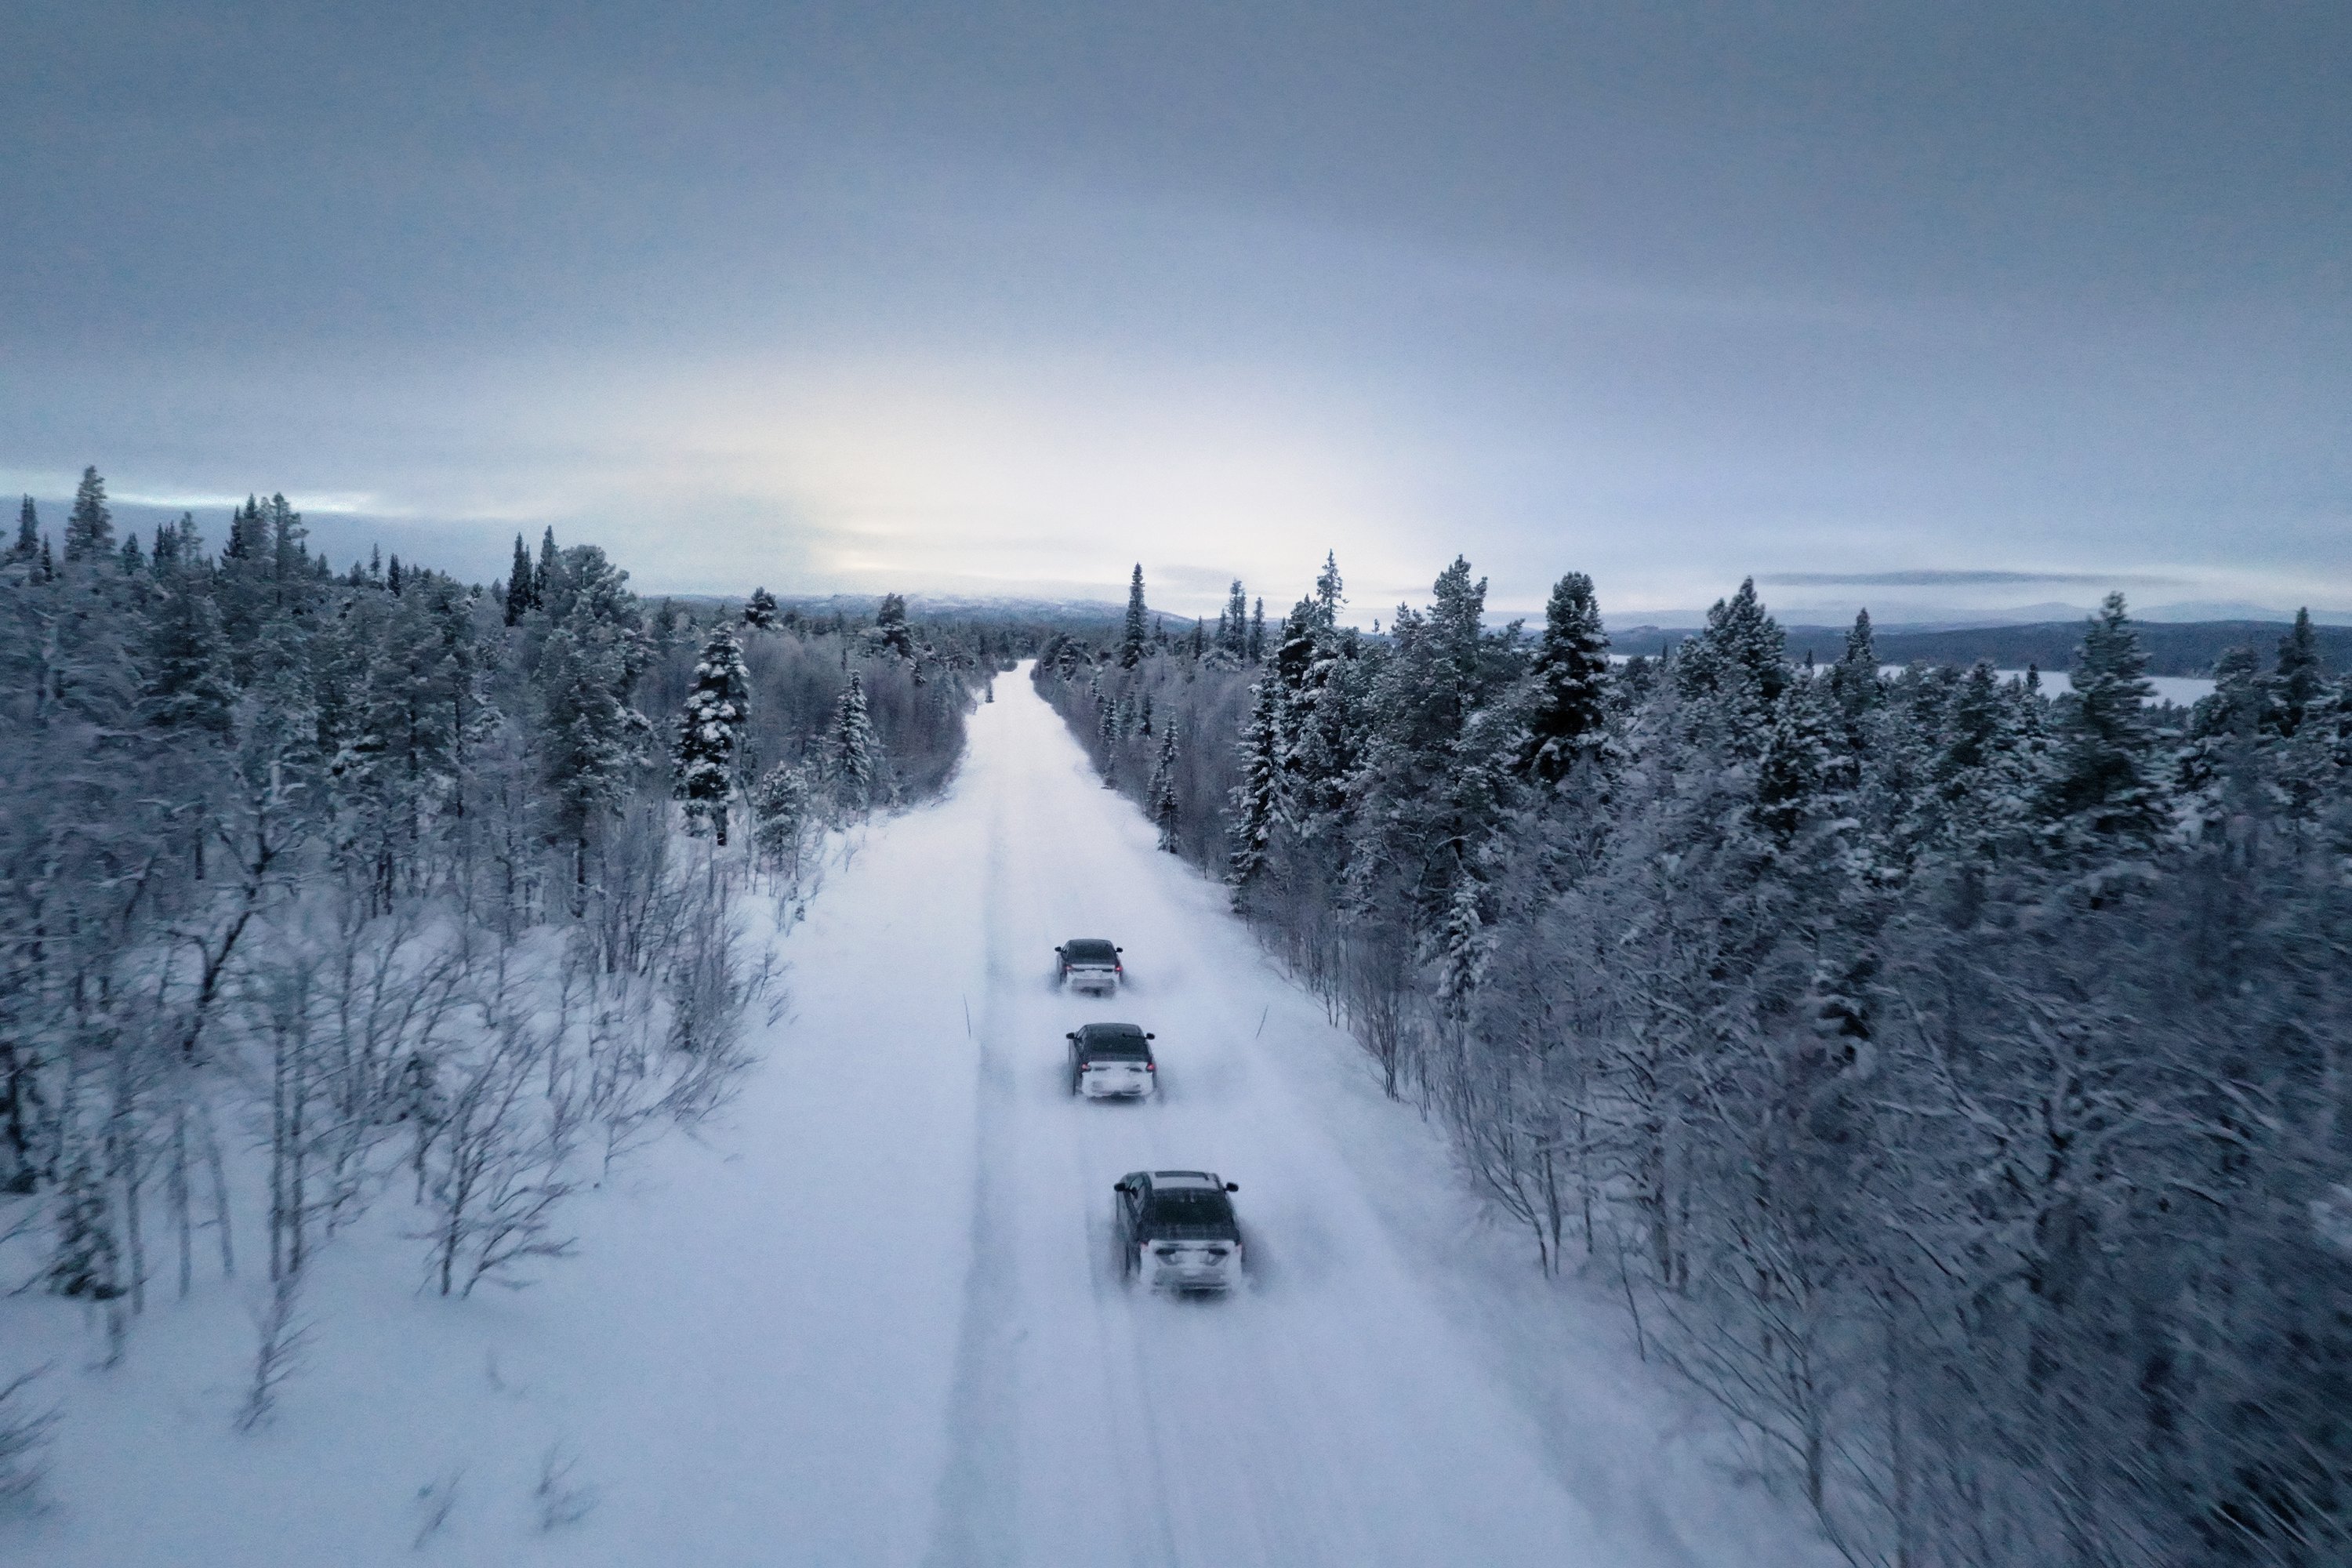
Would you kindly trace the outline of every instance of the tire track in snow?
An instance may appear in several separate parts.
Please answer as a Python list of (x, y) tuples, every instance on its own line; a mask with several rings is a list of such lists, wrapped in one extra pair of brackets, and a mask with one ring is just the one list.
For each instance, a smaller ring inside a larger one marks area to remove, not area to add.
[(1005, 837), (1001, 794), (991, 804), (981, 906), (987, 924), (984, 990), (974, 1037), (979, 1058), (974, 1123), (970, 1257), (947, 1425), (948, 1456), (938, 1489), (925, 1568), (992, 1568), (1019, 1562), (1016, 1478), (1019, 1473), (1019, 1433), (1016, 1413), (1013, 1307), (1018, 1290), (1013, 1257), (1002, 1234), (1004, 1203), (996, 1177), (1003, 1163), (1008, 1120), (1020, 1087), (1005, 1045), (999, 999), (1009, 978), (999, 908), (1003, 892)]

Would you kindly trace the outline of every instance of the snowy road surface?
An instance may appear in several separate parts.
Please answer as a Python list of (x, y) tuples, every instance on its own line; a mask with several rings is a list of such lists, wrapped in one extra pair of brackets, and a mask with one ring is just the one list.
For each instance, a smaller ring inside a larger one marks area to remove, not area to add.
[[(1517, 1237), (1483, 1225), (1413, 1111), (1384, 1102), (1344, 1037), (1270, 968), (1210, 885), (1164, 854), (1130, 805), (1099, 786), (1059, 719), (1016, 676), (977, 712), (964, 771), (945, 802), (875, 827), (786, 945), (793, 1006), (741, 1100), (699, 1143), (676, 1140), (580, 1212), (583, 1253), (526, 1293), (454, 1305), (413, 1296), (414, 1258), (361, 1237), (320, 1265), (318, 1358), (271, 1432), (240, 1440), (226, 1430), (237, 1350), (171, 1357), (169, 1313), (141, 1330), (157, 1348), (77, 1400), (58, 1468), (60, 1508), (29, 1535), (0, 1536), (0, 1558), (94, 1564), (419, 1562), (668, 1564), (1811, 1564), (1828, 1561), (1795, 1514), (1733, 1477), (1590, 1286), (1539, 1281)], [(1231, 1300), (1159, 1299), (1121, 1283), (1110, 1243), (1110, 1184), (1130, 1169), (1207, 1167), (1237, 1183), (1255, 1278)], [(1156, 1030), (1162, 1097), (1137, 1104), (1074, 1101), (1063, 1079), (1064, 1031), (1105, 1017)], [(1054, 944), (1076, 934), (1121, 942), (1132, 985), (1108, 1002), (1059, 994), (1048, 977)], [(542, 1531), (534, 1492), (551, 1451), (594, 1497), (584, 1519)], [(459, 1503), (430, 1531), (431, 1491), (455, 1479)]]

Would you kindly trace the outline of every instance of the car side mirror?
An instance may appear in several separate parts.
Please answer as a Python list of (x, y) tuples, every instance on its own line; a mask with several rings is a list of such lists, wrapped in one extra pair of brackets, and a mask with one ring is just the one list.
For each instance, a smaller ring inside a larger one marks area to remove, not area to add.
[(1228, 1183), (1225, 1185), (1225, 1190), (1230, 1193), (1236, 1193), (1240, 1190), (1237, 1184)]
[(1115, 946), (1113, 951), (1117, 953), (1123, 953), (1124, 950), (1123, 947)]
[(1075, 1041), (1077, 1037), (1076, 1032), (1067, 1032), (1065, 1037), (1066, 1040)]
[(1123, 1181), (1113, 1184), (1113, 1189), (1114, 1193), (1124, 1194), (1128, 1191), (1128, 1184)]
[(1147, 1032), (1144, 1037), (1148, 1040), (1151, 1040), (1156, 1039), (1156, 1034), (1150, 1032)]
[(1063, 954), (1066, 951), (1065, 945), (1056, 945), (1054, 951), (1059, 955)]

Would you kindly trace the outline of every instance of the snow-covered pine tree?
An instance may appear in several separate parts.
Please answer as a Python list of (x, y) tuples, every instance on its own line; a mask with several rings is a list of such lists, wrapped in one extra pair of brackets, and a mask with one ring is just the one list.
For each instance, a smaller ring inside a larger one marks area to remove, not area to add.
[(2292, 630), (2278, 644), (2274, 677), (2272, 684), (2273, 704), (2265, 718), (2266, 726), (2283, 737), (2293, 738), (2324, 690), (2326, 682), (2322, 662), (2308, 607), (2299, 608)]
[(1484, 974), (1492, 942), (1481, 908), (1486, 892), (1483, 880), (1466, 867), (1455, 878), (1454, 893), (1436, 941), (1438, 970), (1435, 999), (1443, 1015), (1458, 1028), (1470, 1016), (1473, 999)]
[(291, 612), (308, 600), (308, 581), (311, 575), (310, 556), (307, 548), (307, 531), (300, 514), (290, 506), (283, 493), (273, 494), (269, 507), (271, 573), (276, 584), (275, 605), (279, 612)]
[(515, 626), (537, 604), (533, 594), (534, 574), (531, 557), (519, 531), (515, 537), (513, 553), (503, 602), (503, 619), (508, 627)]
[(644, 759), (648, 726), (625, 698), (635, 678), (623, 628), (600, 619), (584, 598), (549, 634), (536, 671), (541, 701), (537, 740), (544, 791), (541, 801), (549, 837), (572, 852), (572, 913), (584, 912), (589, 846), (600, 825), (623, 800), (631, 773)]
[(1115, 765), (1116, 746), (1120, 739), (1120, 703), (1117, 695), (1110, 695), (1097, 708), (1096, 744), (1098, 764), (1108, 776)]
[(805, 836), (811, 824), (813, 799), (806, 769), (801, 764), (778, 763), (761, 779), (751, 801), (754, 823), (754, 847), (762, 860), (771, 867), (796, 876)]
[(762, 585), (755, 588), (746, 603), (742, 617), (745, 624), (756, 629), (772, 629), (778, 625), (778, 604), (774, 595)]
[(1255, 666), (1263, 661), (1266, 651), (1266, 641), (1263, 596), (1258, 596), (1255, 602), (1247, 637), (1245, 658), (1250, 664)]
[(1316, 625), (1323, 633), (1336, 632), (1339, 607), (1344, 602), (1343, 582), (1336, 562), (1336, 551), (1327, 551), (1327, 559), (1315, 582), (1314, 598)]
[(710, 834), (721, 848), (728, 843), (730, 804), (737, 792), (750, 712), (750, 679), (734, 630), (723, 621), (714, 628), (697, 664), (680, 717), (672, 755), (674, 793), (683, 805), (689, 834)]
[(161, 595), (149, 613), (145, 633), (145, 684), (139, 710), (146, 722), (160, 729), (189, 729), (226, 735), (236, 692), (223, 622), (204, 574), (178, 567), (162, 574)]
[(1173, 854), (1180, 849), (1181, 799), (1175, 776), (1180, 756), (1177, 723), (1172, 720), (1162, 722), (1160, 745), (1146, 796), (1147, 815), (1158, 829), (1158, 848)]
[(558, 607), (551, 602), (562, 574), (561, 556), (550, 524), (544, 529), (541, 544), (530, 577), (530, 600), (532, 607), (546, 610), (552, 616)]
[(1715, 721), (1749, 755), (1759, 750), (1771, 721), (1773, 705), (1790, 676), (1784, 631), (1764, 608), (1750, 577), (1729, 600), (1717, 600), (1707, 613), (1706, 629), (1677, 650), (1672, 665), (1685, 701), (1709, 701)]
[(1602, 739), (1608, 697), (1608, 641), (1590, 577), (1580, 573), (1568, 573), (1557, 583), (1547, 605), (1545, 627), (1529, 668), (1525, 721), (1528, 738), (1522, 762), (1523, 771), (1543, 783), (1555, 784), (1567, 776), (1580, 761), (1596, 755)]
[(874, 806), (884, 764), (879, 738), (873, 727), (861, 675), (852, 670), (838, 700), (827, 737), (826, 759), (835, 799), (842, 810), (863, 815)]
[(1826, 673), (1831, 692), (1842, 712), (1848, 745), (1858, 752), (1867, 745), (1866, 731), (1871, 716), (1884, 700), (1884, 683), (1880, 677), (1872, 621), (1866, 608), (1860, 610), (1846, 637), (1843, 656)]
[(2099, 613), (2088, 623), (2073, 673), (2074, 690), (2060, 703), (2061, 731), (2049, 808), (2053, 820), (2079, 838), (2086, 834), (2092, 841), (2143, 843), (2152, 840), (2163, 826), (2166, 806), (2162, 784), (2154, 769), (2155, 737), (2144, 709), (2154, 689), (2143, 676), (2147, 662), (2127, 615), (2123, 594), (2108, 594)]
[(38, 555), (41, 540), (37, 508), (33, 498), (27, 494), (21, 497), (18, 526), (11, 552), (11, 559), (29, 562)]
[(1234, 578), (1230, 584), (1228, 600), (1220, 618), (1217, 639), (1218, 647), (1237, 659), (1244, 658), (1246, 652), (1248, 605), (1242, 581)]
[(107, 501), (106, 484), (93, 465), (86, 468), (78, 487), (64, 535), (64, 559), (69, 563), (110, 555), (115, 548), (111, 515)]
[(1278, 683), (1270, 672), (1254, 684), (1251, 716), (1238, 742), (1244, 776), (1233, 791), (1229, 834), (1230, 848), (1226, 878), (1238, 905), (1265, 869), (1281, 807), (1282, 774), (1281, 738), (1284, 727)]
[(1934, 818), (1925, 832), (1955, 863), (1982, 867), (2013, 837), (2023, 821), (2013, 705), (1989, 660), (1979, 659), (1963, 677), (1946, 709), (1944, 724), (1934, 758), (1927, 767), (1928, 809)]
[(907, 605), (904, 596), (897, 594), (885, 594), (877, 607), (875, 626), (866, 635), (871, 651), (912, 662), (917, 657), (917, 648), (907, 617)]
[(1141, 663), (1145, 656), (1147, 638), (1145, 589), (1141, 568), (1139, 562), (1133, 566), (1118, 658), (1121, 668), (1132, 669)]
[(1786, 850), (1808, 825), (1835, 810), (1833, 797), (1849, 780), (1841, 776), (1847, 754), (1839, 733), (1825, 678), (1811, 672), (1789, 682), (1776, 702), (1774, 721), (1756, 772), (1754, 820), (1774, 844)]

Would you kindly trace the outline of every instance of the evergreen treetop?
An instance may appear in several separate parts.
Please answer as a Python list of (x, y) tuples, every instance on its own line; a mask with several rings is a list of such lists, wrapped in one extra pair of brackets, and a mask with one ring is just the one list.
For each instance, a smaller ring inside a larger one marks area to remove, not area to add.
[(86, 468), (78, 487), (65, 532), (64, 557), (68, 563), (110, 555), (115, 548), (111, 513), (107, 502), (106, 485), (94, 466)]
[(1132, 572), (1118, 653), (1118, 661), (1121, 668), (1133, 669), (1140, 663), (1145, 656), (1147, 638), (1145, 589), (1142, 571), (1139, 562)]

